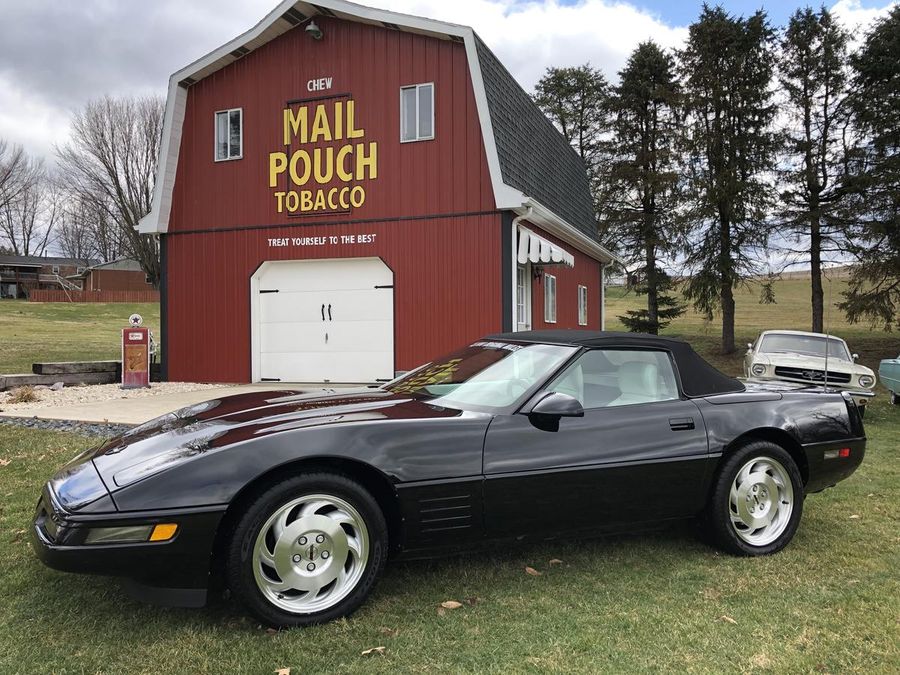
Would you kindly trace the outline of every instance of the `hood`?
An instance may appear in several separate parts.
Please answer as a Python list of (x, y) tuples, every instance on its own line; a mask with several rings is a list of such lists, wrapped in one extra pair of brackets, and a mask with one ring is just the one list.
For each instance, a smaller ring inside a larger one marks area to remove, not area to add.
[(108, 489), (112, 491), (204, 454), (244, 443), (249, 452), (249, 446), (245, 442), (284, 432), (328, 425), (459, 416), (462, 412), (431, 405), (426, 402), (374, 388), (311, 393), (299, 391), (261, 391), (215, 399), (182, 409), (154, 419), (104, 443), (89, 454)]

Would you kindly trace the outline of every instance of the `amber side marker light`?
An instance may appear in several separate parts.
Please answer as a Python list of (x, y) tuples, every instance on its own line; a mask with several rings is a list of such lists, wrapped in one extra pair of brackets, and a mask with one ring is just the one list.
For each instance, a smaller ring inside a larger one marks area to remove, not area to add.
[(178, 528), (178, 524), (169, 523), (165, 524), (158, 524), (154, 526), (148, 541), (154, 542), (165, 541), (172, 539), (175, 535)]

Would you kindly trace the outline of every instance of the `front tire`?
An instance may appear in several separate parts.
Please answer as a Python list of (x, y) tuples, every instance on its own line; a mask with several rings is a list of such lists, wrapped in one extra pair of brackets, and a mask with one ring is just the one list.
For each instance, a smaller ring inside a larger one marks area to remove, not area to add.
[(900, 395), (896, 392), (891, 391), (890, 394), (890, 403), (893, 405), (900, 405)]
[(345, 476), (327, 473), (314, 473), (288, 479), (273, 486), (259, 495), (240, 518), (229, 543), (227, 563), (228, 584), (233, 594), (258, 620), (271, 627), (295, 627), (327, 622), (350, 614), (362, 604), (373, 588), (385, 565), (388, 545), (386, 521), (377, 503), (362, 486)]
[(726, 457), (720, 468), (708, 507), (707, 522), (714, 540), (723, 550), (737, 555), (750, 556), (769, 555), (781, 550), (792, 540), (801, 519), (804, 495), (802, 479), (796, 464), (789, 454), (778, 445), (764, 441), (754, 441), (743, 446)]

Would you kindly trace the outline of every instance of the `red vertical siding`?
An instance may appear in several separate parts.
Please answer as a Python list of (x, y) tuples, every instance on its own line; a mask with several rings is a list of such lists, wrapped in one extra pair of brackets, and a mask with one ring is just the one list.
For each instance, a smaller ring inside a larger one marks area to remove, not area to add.
[[(305, 219), (343, 220), (478, 212), (495, 208), (464, 45), (458, 43), (394, 30), (316, 16), (326, 37), (315, 42), (300, 28), (292, 30), (189, 88), (169, 232), (300, 223)], [(349, 93), (355, 102), (355, 126), (365, 129), (364, 143), (378, 142), (378, 178), (361, 181), (366, 191), (365, 204), (348, 215), (291, 217), (278, 211), (268, 179), (270, 152), (284, 151), (282, 113), (287, 101)], [(400, 144), (400, 86), (431, 82), (435, 85), (435, 140)], [(232, 108), (243, 108), (243, 159), (214, 162), (214, 112)], [(322, 92), (307, 92), (307, 80), (331, 76), (332, 89)]]
[[(168, 363), (170, 380), (241, 382), (250, 380), (250, 277), (263, 261), (318, 258), (381, 257), (394, 272), (396, 368), (406, 370), (485, 334), (501, 330), (500, 214), (478, 216), (399, 220), (365, 224), (322, 225), (305, 228), (262, 228), (168, 236)], [(340, 244), (313, 247), (268, 247), (269, 237), (299, 236), (310, 237), (362, 233), (377, 235), (374, 244)]]
[[(526, 226), (546, 239), (560, 246), (574, 255), (576, 265), (572, 268), (561, 265), (546, 266), (544, 271), (555, 276), (557, 280), (557, 323), (549, 323), (544, 320), (544, 278), (532, 279), (532, 328), (536, 330), (556, 328), (577, 328), (599, 330), (601, 322), (600, 289), (601, 278), (600, 263), (532, 224)], [(578, 324), (578, 307), (577, 288), (580, 284), (588, 288), (588, 322), (585, 327)]]

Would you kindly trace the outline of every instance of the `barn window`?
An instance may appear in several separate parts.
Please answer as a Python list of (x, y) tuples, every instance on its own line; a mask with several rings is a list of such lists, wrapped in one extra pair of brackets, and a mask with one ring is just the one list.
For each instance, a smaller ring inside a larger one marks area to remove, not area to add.
[(544, 319), (546, 323), (556, 323), (557, 317), (556, 277), (552, 275), (546, 274), (544, 281)]
[(583, 326), (587, 325), (588, 321), (587, 296), (587, 287), (579, 284), (578, 289), (578, 323)]
[(52, 274), (57, 275), (59, 275), (60, 269), (61, 268), (57, 265), (53, 265), (52, 268)]
[(225, 110), (215, 112), (215, 161), (221, 161), (238, 159), (242, 157), (242, 108)]
[(410, 142), (434, 139), (434, 83), (424, 83), (400, 88), (400, 98), (401, 142)]

